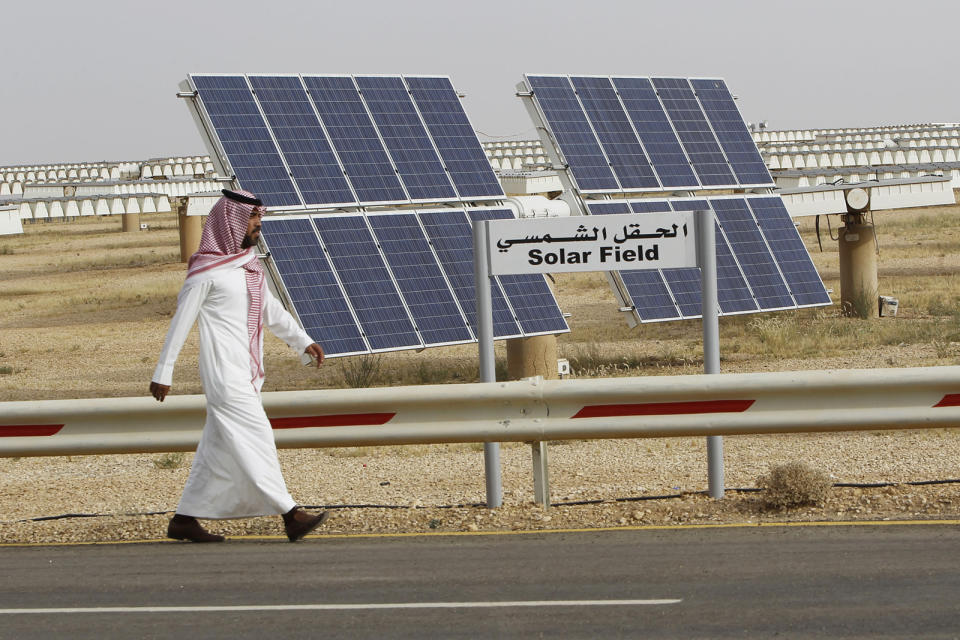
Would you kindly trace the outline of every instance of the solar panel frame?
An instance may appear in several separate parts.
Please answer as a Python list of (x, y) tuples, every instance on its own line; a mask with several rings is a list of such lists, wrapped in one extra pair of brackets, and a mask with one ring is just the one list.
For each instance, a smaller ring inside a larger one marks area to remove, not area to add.
[[(414, 211), (367, 212), (366, 219), (379, 246), (400, 293), (426, 346), (443, 346), (475, 342), (476, 338), (452, 289), (449, 281), (418, 217)], [(433, 282), (432, 290), (414, 285)], [(442, 333), (458, 334), (441, 338)]]
[(795, 308), (796, 304), (789, 292), (785, 281), (750, 209), (743, 197), (738, 198), (710, 198), (710, 204), (715, 213), (719, 227), (759, 309), (773, 311)]
[(705, 113), (697, 98), (688, 78), (664, 77), (651, 77), (650, 80), (657, 92), (658, 97), (693, 167), (703, 188), (725, 188), (740, 187), (739, 183)]
[[(761, 232), (764, 236), (790, 292), (798, 308), (830, 305), (832, 301), (814, 265), (794, 223), (790, 217), (781, 198), (775, 195), (755, 195), (745, 199), (755, 218)], [(771, 237), (774, 231), (778, 232), (776, 237)], [(770, 215), (773, 210), (780, 215)]]
[[(609, 163), (611, 169), (624, 191), (662, 190), (662, 186), (652, 166), (644, 148), (617, 94), (609, 76), (570, 76), (569, 80), (575, 91), (585, 114)], [(607, 117), (598, 117), (605, 113)]]
[[(461, 308), (472, 331), (476, 336), (478, 329), (476, 314), (476, 296), (473, 266), (472, 226), (466, 208), (440, 209), (418, 210), (417, 215), (442, 265)], [(498, 281), (494, 280), (491, 284), (491, 297), (493, 316), (493, 331), (495, 339), (507, 339), (525, 337), (522, 329)]]
[[(197, 110), (201, 123), (206, 131), (224, 168), (228, 169), (240, 187), (257, 194), (267, 206), (274, 208), (303, 209), (303, 198), (291, 176), (290, 170), (279, 151), (277, 143), (245, 75), (241, 74), (198, 74), (188, 74), (188, 81), (201, 108)], [(218, 112), (221, 104), (241, 105), (246, 104), (247, 108), (238, 113)], [(236, 100), (218, 100), (215, 92), (228, 91), (236, 92)], [(269, 164), (245, 164), (245, 158), (253, 159), (259, 156), (263, 158), (271, 157)], [(250, 132), (259, 131), (256, 137), (245, 135), (232, 139), (230, 132)], [(252, 171), (267, 168), (274, 175), (265, 177)], [(227, 80), (237, 81), (233, 87), (224, 86)], [(202, 86), (208, 81), (222, 86)]]
[[(410, 196), (400, 178), (396, 167), (352, 76), (344, 74), (302, 74), (301, 77), (334, 149), (343, 166), (348, 181), (352, 186), (361, 205), (370, 206), (398, 204), (411, 202)], [(331, 87), (321, 85), (337, 81), (341, 86)]]
[[(364, 215), (360, 213), (315, 215), (311, 217), (321, 244), (349, 299), (365, 337), (374, 353), (422, 348), (426, 346), (386, 260), (376, 243), (375, 237)], [(370, 246), (364, 248), (368, 237)], [(364, 306), (357, 306), (362, 301)]]
[[(774, 187), (775, 183), (746, 125), (743, 117), (725, 81), (720, 78), (688, 78), (689, 82), (722, 150), (733, 172), (741, 186), (745, 188)], [(708, 94), (715, 92), (720, 94), (719, 98), (708, 99)], [(722, 119), (723, 114), (732, 111), (735, 116)], [(719, 105), (720, 101), (726, 106), (725, 112)], [(709, 82), (719, 86), (708, 87)]]
[(353, 79), (383, 144), (411, 201), (417, 204), (455, 201), (459, 199), (457, 192), (402, 75), (354, 75)]
[[(317, 205), (332, 207), (356, 206), (358, 202), (356, 193), (346, 176), (343, 165), (332, 144), (321, 119), (302, 79), (298, 74), (248, 74), (247, 79), (276, 143), (279, 151), (306, 206)], [(287, 126), (293, 134), (289, 139), (279, 135), (280, 122), (275, 123), (272, 109), (268, 110), (268, 104), (293, 101), (264, 100), (265, 93), (276, 89), (268, 87), (258, 87), (256, 83), (264, 83), (274, 79), (294, 79), (298, 88), (303, 94), (303, 101), (307, 106), (308, 112), (292, 113), (276, 113), (276, 118), (288, 118), (296, 119), (309, 118), (311, 113), (316, 122), (292, 122)], [(300, 178), (297, 174), (297, 166), (306, 168), (317, 166), (313, 164), (293, 164), (291, 155), (306, 156), (312, 152), (318, 154), (329, 153), (334, 164), (326, 162), (327, 167), (336, 166), (335, 176), (309, 176), (305, 174)], [(320, 199), (308, 195), (318, 191), (305, 189), (305, 182), (325, 179), (331, 182), (342, 182), (342, 188), (336, 190), (331, 187), (330, 191), (349, 195), (351, 199)], [(311, 128), (319, 129), (322, 137), (320, 140), (311, 139), (307, 132)], [(294, 147), (304, 147), (305, 143), (322, 144), (326, 149), (297, 149)]]
[[(264, 217), (261, 241), (269, 256), (264, 262), (275, 287), (288, 302), (286, 306), (312, 338), (324, 347), (326, 354), (333, 357), (365, 354), (370, 353), (370, 346), (363, 333), (354, 309), (348, 297), (344, 295), (343, 285), (328, 259), (309, 215), (284, 215)], [(279, 240), (282, 230), (273, 231), (274, 224), (289, 225), (303, 220), (295, 235), (304, 242), (301, 247), (313, 249), (314, 242), (317, 253), (311, 257), (306, 250), (288, 261), (283, 255), (288, 249), (293, 253), (298, 253)], [(334, 288), (339, 295), (309, 298), (300, 295), (300, 289), (314, 291)], [(313, 269), (296, 273), (287, 272), (285, 268), (287, 262), (298, 267), (313, 263)], [(307, 281), (306, 274), (328, 274), (327, 282)], [(340, 350), (339, 345), (345, 343), (350, 344), (357, 348)], [(314, 316), (319, 317), (317, 322), (307, 321)], [(309, 304), (324, 301), (324, 306)], [(310, 308), (313, 312), (305, 313)]]
[[(574, 184), (581, 193), (600, 193), (619, 192), (623, 190), (610, 166), (610, 161), (604, 152), (568, 76), (552, 74), (524, 74), (527, 87), (536, 98), (533, 102), (543, 122), (548, 124), (549, 129), (558, 146), (558, 151), (569, 168)], [(561, 108), (572, 119), (567, 121), (549, 116), (551, 112), (558, 116), (561, 106), (550, 102), (550, 92), (563, 92), (565, 104)], [(576, 147), (583, 147), (583, 153), (575, 153)], [(568, 128), (560, 127), (565, 122), (571, 123)]]
[[(623, 108), (636, 132), (652, 166), (664, 188), (677, 189), (683, 188), (698, 189), (701, 185), (690, 159), (650, 79), (645, 77), (623, 76), (611, 76), (611, 80)], [(656, 109), (652, 108), (652, 103), (656, 103)]]
[[(437, 151), (461, 200), (478, 201), (504, 198), (505, 194), (482, 147), (471, 121), (449, 76), (404, 75), (403, 78)], [(425, 86), (432, 80), (447, 84), (439, 88)], [(449, 109), (431, 108), (444, 105), (456, 105)], [(472, 176), (474, 180), (466, 180)]]

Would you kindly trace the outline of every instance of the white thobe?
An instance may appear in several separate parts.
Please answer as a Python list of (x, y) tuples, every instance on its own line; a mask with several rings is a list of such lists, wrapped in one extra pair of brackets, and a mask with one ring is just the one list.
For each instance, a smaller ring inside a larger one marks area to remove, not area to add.
[[(260, 393), (262, 378), (252, 381), (247, 321), (249, 301), (244, 268), (217, 269), (198, 281), (185, 283), (178, 297), (177, 310), (172, 320), (153, 378), (158, 384), (171, 385), (174, 363), (193, 324), (199, 322), (199, 368), (206, 398), (207, 417), (186, 485), (177, 510), (178, 514), (203, 518), (237, 518), (286, 513), (296, 505), (286, 488), (279, 464), (272, 428), (263, 408)], [(301, 354), (313, 341), (265, 286), (262, 304), (263, 324), (296, 351)], [(262, 363), (262, 340), (259, 347)]]

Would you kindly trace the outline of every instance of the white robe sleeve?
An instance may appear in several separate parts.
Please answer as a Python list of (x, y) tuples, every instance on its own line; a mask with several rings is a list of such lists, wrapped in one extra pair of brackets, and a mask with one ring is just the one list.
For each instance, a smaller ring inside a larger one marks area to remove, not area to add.
[(178, 295), (177, 310), (171, 322), (152, 380), (158, 384), (171, 385), (174, 365), (181, 349), (198, 316), (203, 301), (212, 285), (212, 281), (208, 280), (186, 288), (182, 289)]
[(264, 325), (275, 335), (282, 340), (299, 354), (303, 354), (308, 346), (315, 342), (300, 326), (293, 317), (266, 287), (263, 302), (263, 317)]

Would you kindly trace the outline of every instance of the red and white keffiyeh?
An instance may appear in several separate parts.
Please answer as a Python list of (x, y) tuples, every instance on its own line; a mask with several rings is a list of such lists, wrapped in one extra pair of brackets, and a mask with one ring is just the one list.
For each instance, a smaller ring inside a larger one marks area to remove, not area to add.
[[(246, 283), (249, 296), (249, 306), (247, 322), (252, 382), (256, 385), (257, 380), (263, 377), (261, 346), (263, 324), (262, 308), (265, 280), (263, 269), (257, 257), (255, 247), (241, 249), (241, 243), (246, 235), (250, 217), (255, 205), (243, 203), (222, 196), (210, 211), (203, 230), (198, 250), (189, 258), (186, 284), (199, 280), (213, 270), (221, 268), (241, 268), (245, 270)], [(236, 193), (255, 199), (254, 194), (236, 189)]]

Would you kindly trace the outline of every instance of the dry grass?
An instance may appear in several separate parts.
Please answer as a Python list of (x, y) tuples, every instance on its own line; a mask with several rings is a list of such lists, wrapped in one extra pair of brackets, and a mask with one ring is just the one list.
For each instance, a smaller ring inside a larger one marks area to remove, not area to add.
[(832, 483), (827, 475), (801, 462), (792, 462), (772, 467), (769, 473), (758, 478), (757, 487), (763, 490), (761, 497), (761, 503), (764, 508), (780, 510), (813, 505), (821, 505), (828, 497)]
[[(176, 217), (170, 214), (151, 215), (150, 230), (122, 234), (118, 218), (91, 218), (59, 223), (25, 224), (25, 235), (0, 241), (0, 365), (0, 400), (144, 395), (184, 277), (184, 265), (179, 262)], [(843, 317), (838, 306), (722, 318), (720, 322), (722, 367), (725, 372), (865, 367), (893, 367), (956, 364), (960, 348), (960, 207), (940, 207), (913, 211), (877, 214), (880, 293), (898, 298), (900, 305), (897, 317), (865, 320)], [(630, 328), (619, 311), (603, 273), (555, 274), (555, 291), (564, 311), (571, 313), (571, 332), (558, 338), (558, 356), (569, 359), (576, 376), (617, 376), (694, 374), (703, 371), (700, 321), (657, 323)], [(367, 362), (357, 358), (330, 359), (320, 370), (304, 368), (284, 344), (268, 334), (266, 341), (267, 390), (473, 382), (477, 380), (477, 347), (472, 345), (385, 354)], [(835, 300), (839, 297), (838, 248), (822, 229), (823, 252), (819, 251), (811, 219), (802, 219), (801, 232), (815, 262)], [(174, 393), (201, 393), (194, 331), (178, 362)], [(505, 376), (505, 345), (496, 343), (500, 379)]]

